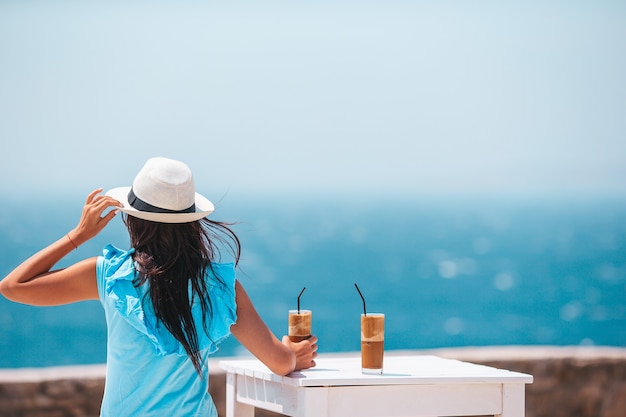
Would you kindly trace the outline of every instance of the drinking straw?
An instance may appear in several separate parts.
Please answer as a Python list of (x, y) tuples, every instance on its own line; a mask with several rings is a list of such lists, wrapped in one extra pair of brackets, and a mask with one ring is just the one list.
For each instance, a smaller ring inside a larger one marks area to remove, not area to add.
[(307, 287), (303, 287), (303, 288), (298, 296), (297, 301), (297, 306), (298, 314), (300, 314), (300, 298), (305, 290), (306, 288)]
[(364, 298), (357, 284), (356, 283), (354, 284), (362, 300), (363, 304), (363, 306), (364, 316), (366, 316), (366, 303)]

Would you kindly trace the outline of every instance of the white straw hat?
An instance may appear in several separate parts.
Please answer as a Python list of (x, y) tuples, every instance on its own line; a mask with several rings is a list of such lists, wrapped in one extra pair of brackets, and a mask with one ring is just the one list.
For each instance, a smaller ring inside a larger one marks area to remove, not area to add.
[(190, 168), (183, 162), (161, 157), (156, 157), (148, 160), (135, 178), (131, 187), (120, 187), (109, 190), (106, 194), (121, 202), (124, 206), (118, 210), (135, 217), (154, 222), (169, 223), (185, 223), (195, 221), (205, 217), (214, 211), (214, 205), (203, 196), (195, 192), (195, 187), (193, 178)]

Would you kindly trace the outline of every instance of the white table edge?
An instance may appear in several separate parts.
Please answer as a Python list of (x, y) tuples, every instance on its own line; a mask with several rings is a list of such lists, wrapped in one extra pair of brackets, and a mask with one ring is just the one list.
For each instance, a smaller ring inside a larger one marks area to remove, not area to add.
[[(273, 373), (258, 360), (247, 359), (224, 360), (219, 362), (219, 367), (229, 373), (247, 376), (269, 381), (278, 382), (286, 385), (307, 387), (334, 386), (338, 385), (333, 378), (321, 378), (307, 379), (306, 374), (312, 374), (316, 372), (316, 368), (301, 372), (296, 372), (283, 377)], [(453, 384), (515, 383), (522, 384), (529, 384), (533, 382), (533, 375), (503, 369), (463, 362), (464, 363), (497, 371), (498, 375), (488, 376), (446, 376), (446, 383)], [(426, 385), (441, 382), (441, 376), (427, 376), (417, 378), (411, 375), (403, 376), (395, 376), (383, 373), (383, 375), (362, 375), (357, 379), (353, 379), (340, 385), (398, 385), (402, 384), (415, 385)], [(437, 360), (462, 362), (452, 359), (446, 359), (429, 355), (419, 356), (423, 358), (436, 358)], [(257, 369), (242, 368), (241, 364), (255, 364)], [(413, 358), (416, 356), (395, 356), (395, 360)], [(322, 365), (326, 362), (322, 359), (317, 362)], [(352, 360), (359, 360), (354, 358), (345, 358)]]

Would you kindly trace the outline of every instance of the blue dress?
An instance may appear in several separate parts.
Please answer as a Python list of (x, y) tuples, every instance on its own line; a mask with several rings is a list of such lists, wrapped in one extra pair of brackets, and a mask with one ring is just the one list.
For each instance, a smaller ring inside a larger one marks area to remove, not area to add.
[(99, 296), (105, 312), (108, 333), (106, 382), (101, 411), (102, 417), (145, 416), (206, 416), (217, 417), (215, 406), (209, 392), (209, 377), (207, 357), (218, 349), (218, 344), (230, 334), (230, 326), (236, 322), (235, 283), (235, 272), (233, 263), (212, 264), (214, 271), (225, 284), (217, 280), (209, 270), (206, 277), (210, 293), (212, 310), (208, 313), (206, 332), (202, 330), (202, 313), (199, 301), (194, 302), (192, 313), (196, 324), (204, 378), (199, 376), (183, 347), (164, 326), (158, 324), (150, 301), (144, 298), (147, 287), (134, 287), (135, 270), (132, 258), (133, 250), (125, 251), (109, 245), (104, 248), (103, 256), (98, 257), (96, 270)]

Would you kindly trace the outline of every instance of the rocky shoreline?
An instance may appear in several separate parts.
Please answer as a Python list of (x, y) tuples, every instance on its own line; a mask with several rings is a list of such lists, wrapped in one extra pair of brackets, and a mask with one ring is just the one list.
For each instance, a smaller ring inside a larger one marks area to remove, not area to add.
[[(494, 346), (405, 351), (390, 351), (385, 354), (430, 354), (517, 371), (533, 375), (534, 383), (526, 386), (526, 417), (626, 417), (626, 348), (606, 347), (505, 346)], [(98, 417), (104, 384), (105, 365), (10, 369), (0, 369), (0, 417)], [(225, 415), (225, 374), (217, 364), (226, 357), (211, 360), (210, 389), (221, 417)], [(278, 416), (273, 413), (257, 412), (257, 416)]]

